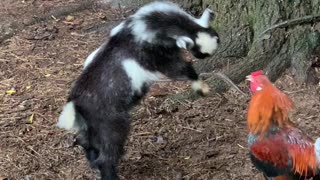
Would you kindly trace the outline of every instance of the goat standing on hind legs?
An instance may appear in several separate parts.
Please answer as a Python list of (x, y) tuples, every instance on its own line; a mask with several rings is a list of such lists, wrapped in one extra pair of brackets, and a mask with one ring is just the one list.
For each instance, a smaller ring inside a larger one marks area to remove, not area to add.
[(164, 75), (174, 80), (184, 78), (192, 81), (192, 87), (199, 95), (206, 95), (209, 91), (208, 86), (198, 78), (198, 75), (191, 64), (182, 58), (181, 49), (188, 49), (197, 59), (212, 56), (219, 43), (219, 37), (215, 30), (208, 25), (214, 14), (208, 8), (198, 20), (181, 9), (175, 4), (168, 2), (153, 2), (141, 8), (134, 14), (114, 28), (111, 32), (109, 41), (93, 52), (85, 61), (84, 70), (75, 83), (68, 98), (67, 102), (59, 118), (58, 127), (77, 132), (76, 142), (84, 148), (86, 156), (92, 167), (99, 169), (102, 180), (118, 180), (117, 169), (119, 160), (124, 152), (124, 145), (130, 129), (129, 111), (148, 91), (150, 85)]

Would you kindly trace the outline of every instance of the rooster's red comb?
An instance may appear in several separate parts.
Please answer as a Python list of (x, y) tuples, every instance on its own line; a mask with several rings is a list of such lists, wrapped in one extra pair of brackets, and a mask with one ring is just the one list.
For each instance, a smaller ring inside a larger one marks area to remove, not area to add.
[(251, 76), (256, 77), (262, 75), (263, 75), (263, 70), (259, 70), (254, 72), (253, 73), (252, 71)]

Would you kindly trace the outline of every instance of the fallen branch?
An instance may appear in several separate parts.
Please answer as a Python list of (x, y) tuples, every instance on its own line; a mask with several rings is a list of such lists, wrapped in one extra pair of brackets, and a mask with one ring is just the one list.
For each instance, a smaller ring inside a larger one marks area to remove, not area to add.
[(201, 73), (200, 76), (212, 76), (212, 75), (217, 77), (221, 79), (226, 83), (228, 84), (244, 96), (247, 96), (247, 94), (242, 91), (231, 79), (224, 74), (220, 72), (216, 72), (214, 71), (210, 73)]
[(202, 133), (202, 130), (200, 130), (188, 127), (182, 126), (180, 125), (181, 128), (189, 130), (194, 131), (201, 133)]
[[(220, 72), (216, 72), (214, 71), (210, 73), (202, 73), (198, 76), (206, 76), (210, 75), (211, 76), (213, 75), (220, 78), (221, 79), (232, 87), (244, 96), (247, 96), (247, 94), (242, 91), (233, 81), (224, 74)], [(182, 78), (180, 79), (173, 80), (169, 79), (161, 79), (155, 82), (165, 82), (182, 81), (188, 81), (188, 79), (184, 78)]]
[(219, 72), (217, 73), (215, 73), (213, 74), (219, 77), (227, 83), (234, 88), (240, 93), (244, 96), (246, 96), (248, 95), (241, 90), (240, 89), (233, 81), (224, 74), (223, 74)]

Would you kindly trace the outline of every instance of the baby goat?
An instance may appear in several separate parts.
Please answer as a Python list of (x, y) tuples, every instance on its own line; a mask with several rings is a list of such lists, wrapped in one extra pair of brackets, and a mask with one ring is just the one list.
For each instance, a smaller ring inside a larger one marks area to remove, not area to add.
[(85, 61), (84, 70), (75, 83), (59, 118), (58, 127), (77, 132), (77, 142), (84, 148), (86, 155), (92, 166), (100, 170), (102, 180), (118, 180), (117, 167), (119, 160), (124, 152), (124, 145), (130, 129), (129, 111), (148, 91), (149, 86), (164, 75), (173, 79), (185, 78), (193, 81), (192, 88), (201, 95), (207, 94), (209, 90), (208, 86), (198, 78), (198, 75), (191, 64), (182, 58), (181, 49), (188, 49), (197, 59), (212, 56), (219, 43), (219, 37), (215, 30), (208, 25), (213, 16), (212, 10), (207, 9), (198, 20), (181, 9), (175, 4), (168, 2), (153, 2), (141, 8), (134, 14), (114, 28), (111, 32), (109, 41), (93, 52)]

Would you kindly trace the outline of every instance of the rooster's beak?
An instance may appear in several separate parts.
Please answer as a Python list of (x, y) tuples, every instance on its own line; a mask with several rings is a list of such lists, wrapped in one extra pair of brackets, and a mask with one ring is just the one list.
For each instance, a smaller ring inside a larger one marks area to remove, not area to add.
[(247, 75), (249, 76), (246, 76), (246, 80), (251, 81), (252, 81), (252, 79), (251, 75)]

